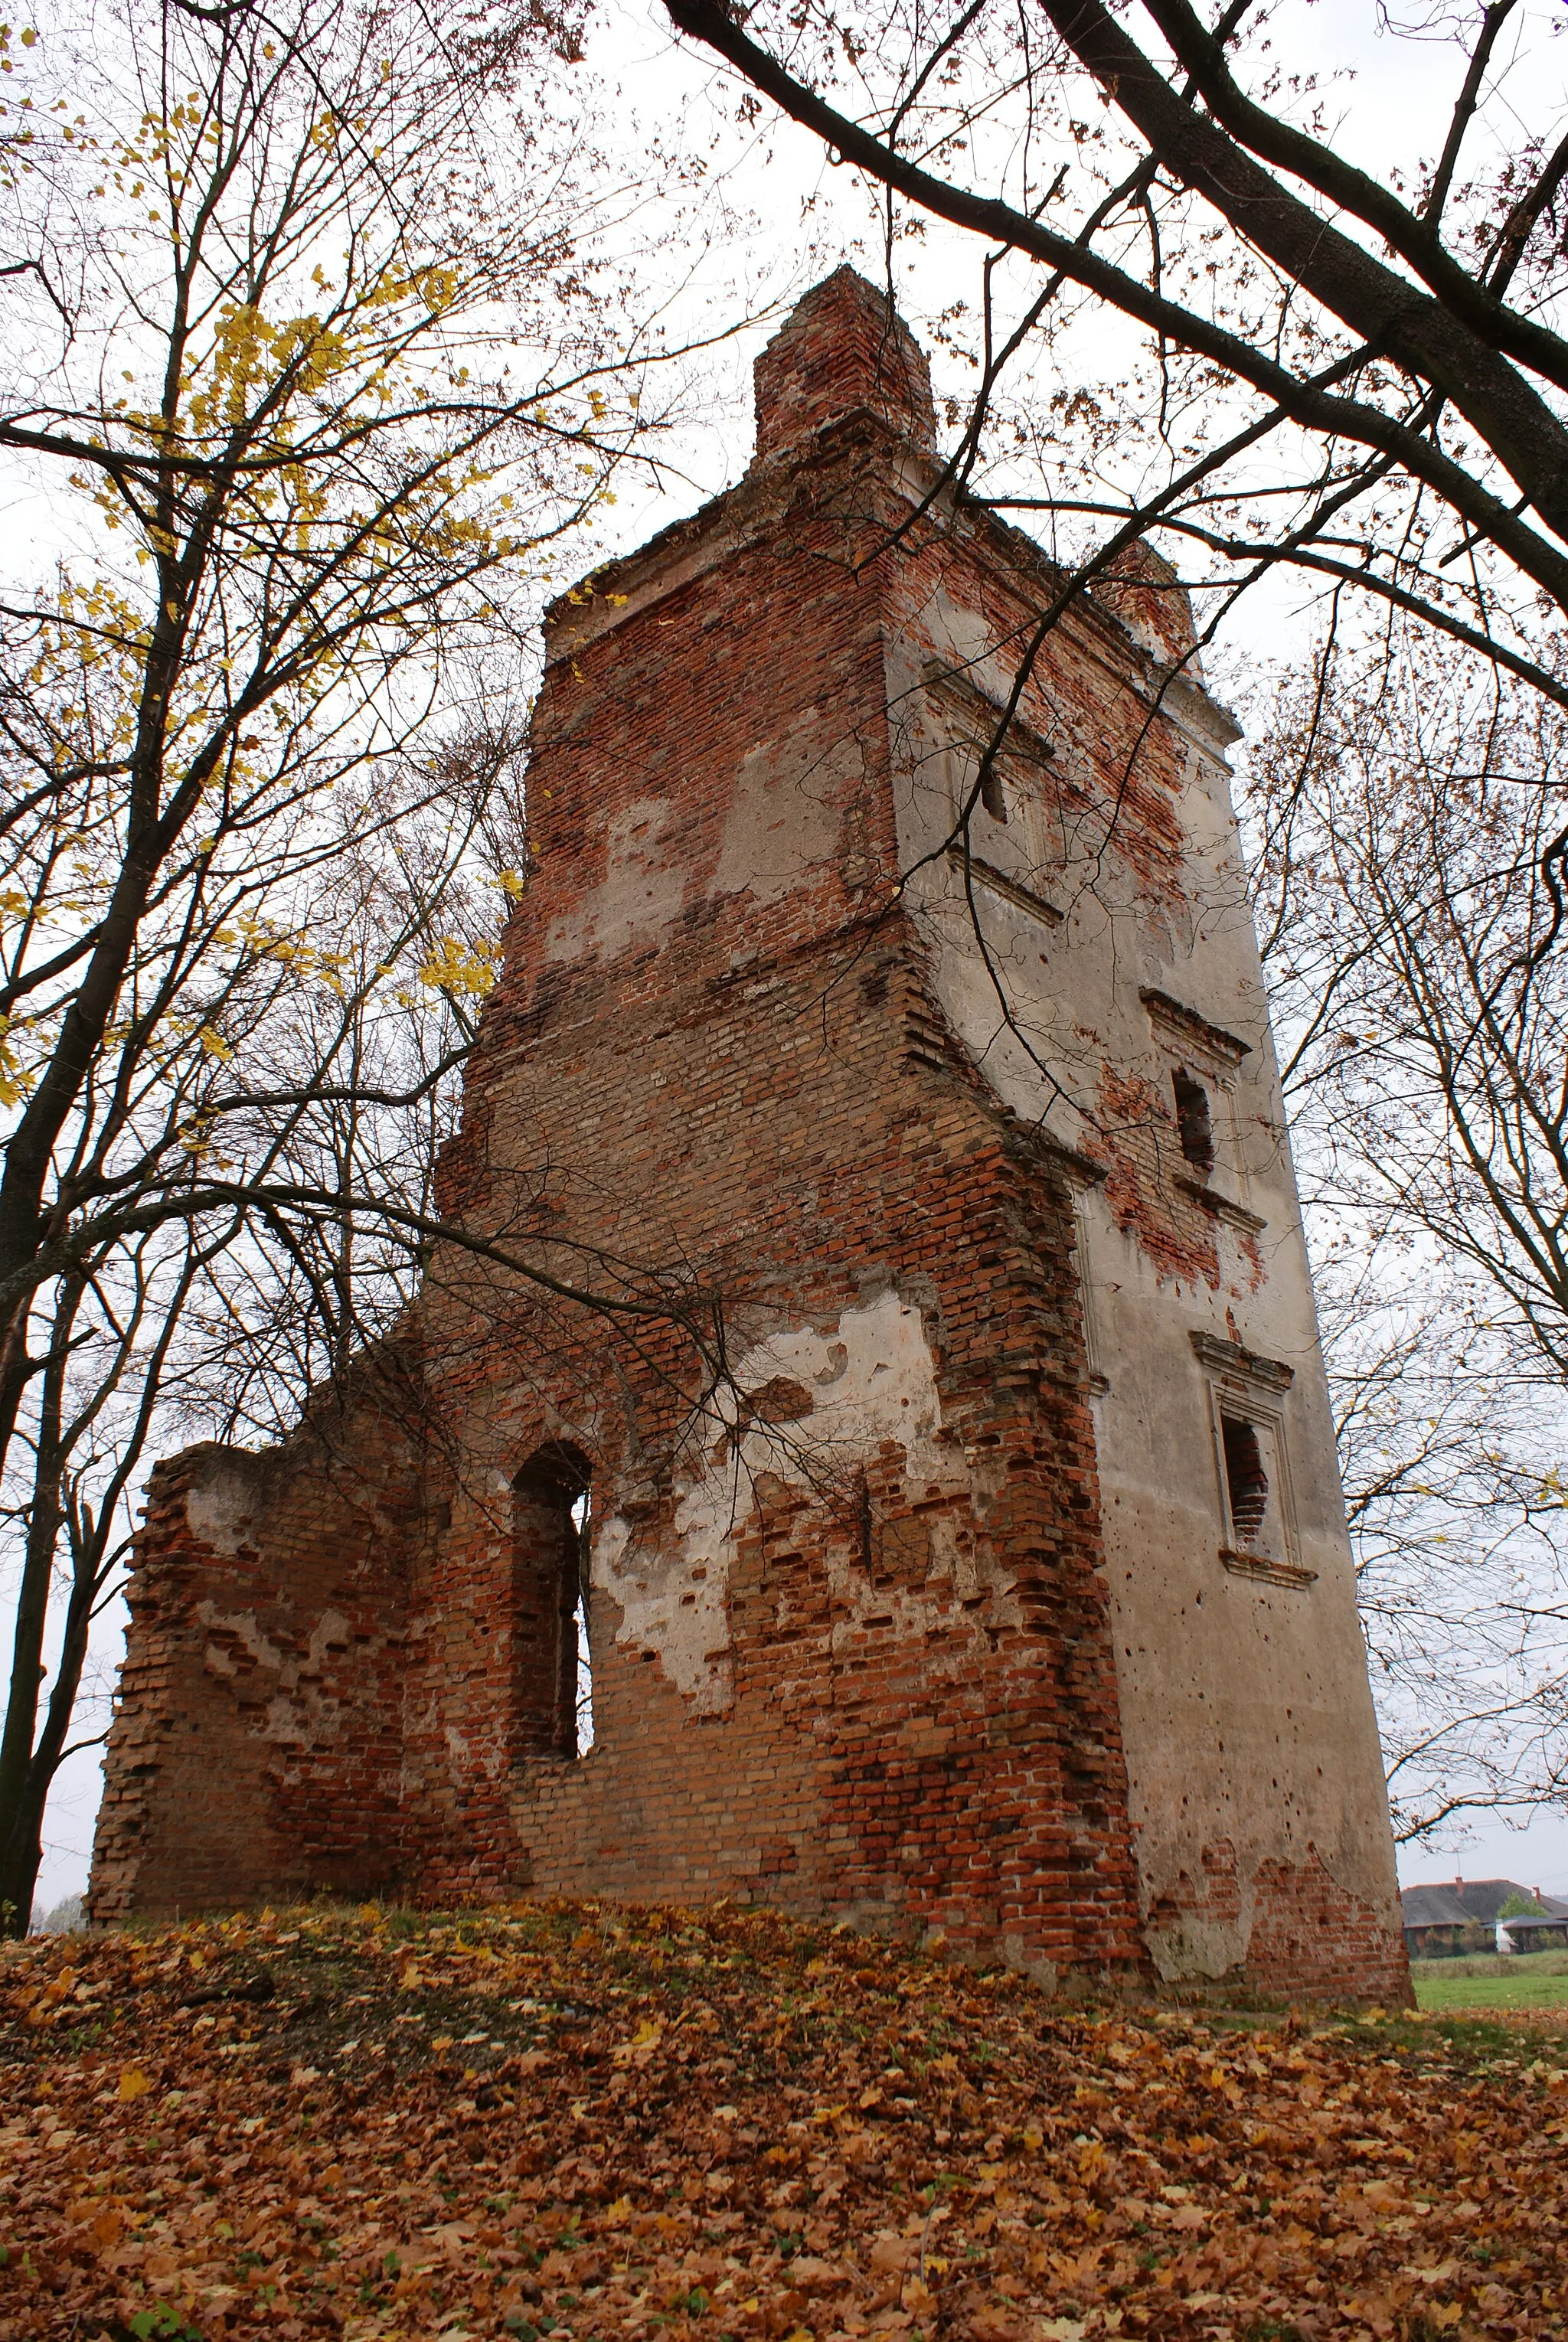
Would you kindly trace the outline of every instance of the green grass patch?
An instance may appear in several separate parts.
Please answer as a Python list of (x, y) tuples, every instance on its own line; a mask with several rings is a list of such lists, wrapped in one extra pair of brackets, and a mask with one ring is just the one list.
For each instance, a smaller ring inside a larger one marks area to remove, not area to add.
[(1558, 1951), (1505, 1957), (1479, 1956), (1452, 1960), (1412, 1962), (1412, 1973), (1418, 2006), (1423, 2010), (1443, 2011), (1464, 2009), (1540, 2010), (1568, 2009), (1568, 1957)]

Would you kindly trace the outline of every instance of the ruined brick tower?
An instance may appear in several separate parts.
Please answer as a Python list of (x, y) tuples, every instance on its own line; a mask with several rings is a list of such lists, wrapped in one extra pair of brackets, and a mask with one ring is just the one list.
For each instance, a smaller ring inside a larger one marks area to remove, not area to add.
[[(490, 1252), (442, 1248), (407, 1335), (317, 1399), (293, 1441), (262, 1456), (204, 1446), (159, 1467), (151, 1487), (91, 1890), (97, 1917), (231, 1903), (315, 1887), (433, 1897), (548, 1889), (692, 1901), (736, 1894), (995, 1953), (1048, 1979), (1087, 1972), (1403, 1998), (1407, 1988), (1388, 1824), (1300, 1221), (1223, 755), (1235, 729), (1203, 689), (1184, 597), (1146, 551), (1047, 633), (1024, 685), (1019, 666), (1061, 582), (1036, 545), (940, 487), (925, 362), (877, 293), (844, 269), (807, 295), (757, 365), (757, 456), (742, 484), (553, 608), (529, 780), (534, 866), (484, 1023), (442, 1200)], [(579, 1632), (592, 1646), (593, 1746), (578, 1748)]]

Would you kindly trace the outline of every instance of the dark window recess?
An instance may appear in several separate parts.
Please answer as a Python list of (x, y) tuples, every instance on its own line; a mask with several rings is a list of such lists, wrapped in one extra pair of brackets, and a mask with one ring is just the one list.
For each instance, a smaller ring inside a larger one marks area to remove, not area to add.
[(986, 767), (981, 781), (980, 801), (984, 809), (992, 819), (1005, 824), (1008, 819), (1005, 797), (1002, 780), (994, 768)]
[(1174, 1073), (1173, 1081), (1179, 1139), (1183, 1157), (1207, 1177), (1214, 1168), (1215, 1156), (1212, 1116), (1208, 1094), (1203, 1086), (1182, 1068)]
[(516, 1750), (520, 1756), (575, 1756), (592, 1739), (591, 1644), (587, 1575), (591, 1501), (588, 1463), (575, 1448), (554, 1442), (535, 1453), (514, 1481), (513, 1542), (513, 1596), (517, 1631), (514, 1700)]
[(1230, 1513), (1233, 1536), (1238, 1546), (1248, 1548), (1254, 1543), (1267, 1508), (1269, 1486), (1255, 1428), (1250, 1422), (1226, 1416), (1222, 1418), (1223, 1450)]
[(576, 1753), (584, 1754), (594, 1745), (594, 1727), (592, 1653), (590, 1621), (592, 1520), (591, 1489), (584, 1489), (572, 1511), (576, 1538), (577, 1598), (574, 1614), (576, 1669), (574, 1696)]

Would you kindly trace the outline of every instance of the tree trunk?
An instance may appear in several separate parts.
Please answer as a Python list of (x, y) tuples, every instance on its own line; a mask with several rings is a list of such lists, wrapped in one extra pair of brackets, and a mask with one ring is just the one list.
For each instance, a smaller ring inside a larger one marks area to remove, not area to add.
[(42, 1826), (50, 1788), (62, 1759), (87, 1650), (90, 1625), (99, 1585), (97, 1561), (101, 1541), (89, 1537), (76, 1554), (62, 1650), (42, 1734), (28, 1758), (0, 1846), (0, 1934), (24, 1935), (29, 1923), (42, 1857)]
[(64, 1516), (61, 1496), (63, 1397), (69, 1335), (82, 1291), (81, 1280), (65, 1280), (60, 1295), (50, 1353), (45, 1368), (31, 1511), (14, 1634), (12, 1670), (4, 1731), (0, 1736), (0, 1937), (25, 1936), (30, 1920), (32, 1887), (39, 1863), (36, 1854), (26, 1875), (26, 1894), (19, 1897), (16, 1887), (24, 1873), (13, 1861), (13, 1846), (30, 1837), (40, 1839), (43, 1803), (35, 1811), (37, 1760), (35, 1745), (40, 1691), (45, 1674), (42, 1655), (54, 1562)]

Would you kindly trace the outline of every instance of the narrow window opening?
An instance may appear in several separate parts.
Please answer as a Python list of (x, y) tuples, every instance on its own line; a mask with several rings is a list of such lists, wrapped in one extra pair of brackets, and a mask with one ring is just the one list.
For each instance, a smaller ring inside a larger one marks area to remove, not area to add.
[(518, 1755), (574, 1757), (593, 1741), (593, 1717), (588, 1556), (592, 1528), (589, 1465), (579, 1450), (554, 1442), (535, 1453), (514, 1481), (513, 1586), (515, 1626), (514, 1698), (515, 1745)]
[(1183, 1067), (1174, 1072), (1173, 1082), (1180, 1146), (1184, 1157), (1206, 1177), (1214, 1170), (1215, 1154), (1212, 1116), (1208, 1092)]
[(577, 1754), (585, 1754), (594, 1746), (594, 1734), (592, 1642), (590, 1613), (591, 1596), (592, 1488), (584, 1489), (571, 1509), (576, 1539), (577, 1599), (573, 1623), (575, 1634), (576, 1674), (575, 1696), (575, 1746)]
[(1222, 1419), (1223, 1450), (1232, 1530), (1237, 1546), (1247, 1549), (1254, 1544), (1267, 1508), (1269, 1486), (1256, 1430), (1250, 1422), (1225, 1415)]

